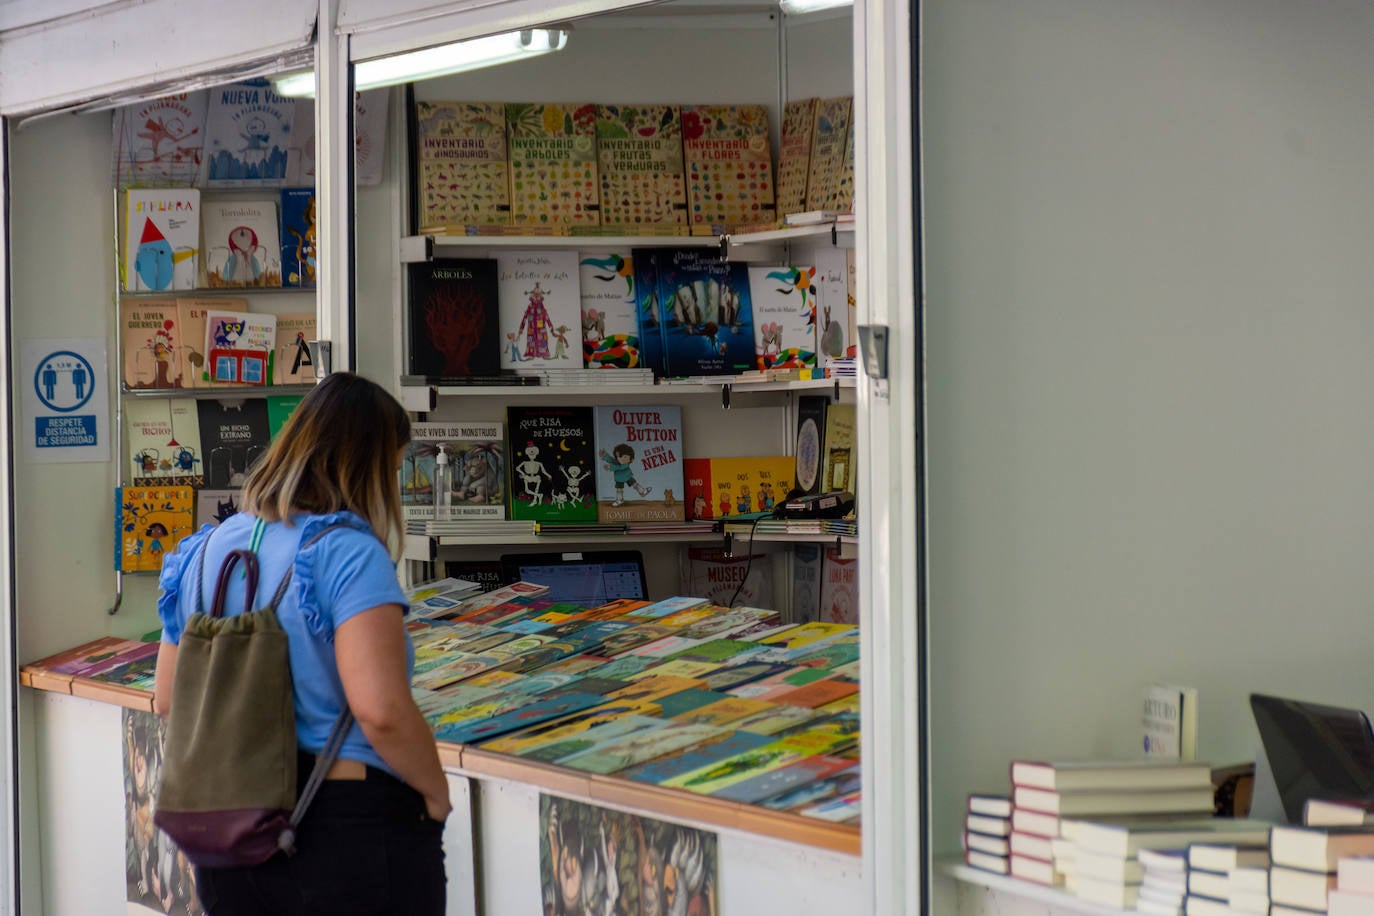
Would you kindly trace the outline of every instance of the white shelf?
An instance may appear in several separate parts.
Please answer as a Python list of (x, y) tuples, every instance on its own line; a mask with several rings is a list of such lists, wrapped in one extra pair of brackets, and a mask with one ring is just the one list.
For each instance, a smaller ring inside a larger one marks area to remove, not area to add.
[(512, 386), (495, 385), (453, 386), (401, 386), (398, 399), (409, 412), (426, 412), (432, 410), (431, 391), (435, 398), (476, 397), (506, 400), (536, 400), (598, 398), (650, 400), (708, 396), (722, 399), (724, 404), (759, 393), (774, 399), (793, 393), (830, 393), (833, 400), (852, 403), (856, 386), (855, 378), (840, 378), (763, 382), (742, 382), (729, 375), (711, 381), (697, 384), (609, 385), (534, 385)]
[(852, 222), (839, 227), (832, 221), (812, 225), (788, 227), (771, 230), (730, 234), (725, 237), (727, 257), (748, 256), (761, 249), (760, 254), (765, 254), (772, 249), (782, 245), (798, 241), (824, 244), (826, 240), (839, 248), (853, 248), (855, 235)]
[(157, 388), (139, 389), (121, 388), (121, 394), (126, 397), (143, 398), (200, 399), (225, 399), (232, 400), (273, 396), (302, 396), (310, 392), (316, 385), (310, 384), (292, 384), (286, 385), (251, 386), (234, 386), (228, 385), (213, 387), (183, 388)]
[(717, 248), (721, 246), (721, 236), (683, 236), (653, 235), (649, 236), (545, 235), (518, 236), (514, 235), (487, 236), (475, 235), (415, 235), (401, 238), (400, 253), (402, 263), (413, 263), (427, 261), (441, 248), (468, 248), (515, 249), (544, 248), (569, 249), (655, 247), (686, 247)]
[(1080, 899), (1067, 891), (1037, 884), (1033, 882), (1005, 875), (1001, 875), (971, 867), (956, 858), (935, 863), (938, 870), (961, 882), (984, 887), (990, 890), (1010, 894), (1051, 905), (1053, 912), (1088, 914), (1095, 916), (1119, 916), (1136, 912)]
[[(409, 534), (405, 535), (404, 556), (407, 560), (429, 561), (435, 551), (446, 549), (541, 545), (549, 549), (558, 549), (557, 545), (613, 544), (630, 545), (645, 543), (672, 544), (724, 543), (725, 534), (703, 525), (701, 532), (680, 532), (660, 534), (638, 532), (545, 534), (521, 533), (507, 535), (490, 533), (467, 535), (437, 535)], [(840, 545), (843, 556), (853, 556), (858, 541), (856, 536), (826, 534), (759, 534), (753, 536), (752, 543), (811, 543)], [(744, 551), (750, 546), (748, 534), (735, 534), (735, 550)]]

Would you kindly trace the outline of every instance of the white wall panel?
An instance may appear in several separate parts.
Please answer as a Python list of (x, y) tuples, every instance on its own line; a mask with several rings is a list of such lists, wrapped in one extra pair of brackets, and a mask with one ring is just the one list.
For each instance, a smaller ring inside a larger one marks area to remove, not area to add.
[(232, 7), (206, 0), (149, 0), (108, 5), (41, 24), (0, 33), (0, 115), (28, 114), (221, 69), (309, 47), (316, 17), (317, 0), (236, 0)]

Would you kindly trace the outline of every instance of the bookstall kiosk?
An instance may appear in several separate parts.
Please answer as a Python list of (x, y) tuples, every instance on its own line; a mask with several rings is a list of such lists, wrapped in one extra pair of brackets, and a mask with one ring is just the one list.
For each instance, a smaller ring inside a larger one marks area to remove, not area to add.
[[(481, 886), (485, 913), (527, 912), (537, 897), (537, 798), (541, 790), (720, 830), (721, 910), (849, 909), (862, 894), (874, 912), (916, 912), (920, 897), (919, 793), (909, 777), (916, 767), (919, 668), (916, 661), (914, 478), (888, 469), (916, 466), (913, 430), (904, 418), (915, 410), (914, 314), (897, 303), (913, 301), (911, 157), (908, 15), (902, 3), (860, 3), (854, 11), (855, 97), (870, 128), (858, 148), (858, 238), (882, 240), (864, 265), (861, 321), (888, 328), (885, 377), (858, 385), (865, 527), (860, 544), (862, 567), (864, 680), (892, 686), (864, 693), (865, 812), (861, 860), (858, 837), (836, 840), (824, 830), (801, 836), (741, 809), (610, 793), (564, 774), (445, 752), (460, 813), (450, 826), (451, 912), (468, 912), (467, 888)], [(116, 280), (110, 268), (109, 121), (65, 114), (36, 121), (26, 134), (19, 119), (100, 98), (182, 89), (198, 76), (217, 83), (236, 73), (282, 71), (309, 40), (287, 26), (295, 5), (262, 7), (239, 47), (193, 48), (180, 56), (128, 43), (110, 60), (107, 36), (132, 32), (156, 45), (149, 31), (194, 18), (184, 4), (159, 4), (44, 21), (36, 10), (0, 37), (6, 64), (0, 107), (7, 120), (3, 192), (11, 217), (3, 269), (10, 302), (7, 333), (13, 342), (8, 424), (13, 441), (23, 442), (16, 360), (21, 341), (112, 336), (107, 310)], [(124, 812), (120, 773), (119, 709), (108, 698), (24, 689), (17, 694), (18, 718), (4, 734), (15, 749), (17, 795), (5, 898), (20, 912), (122, 913)], [(135, 635), (156, 621), (109, 614), (109, 463), (27, 464), (16, 447), (5, 506), (15, 536), (1, 561), (15, 586), (5, 605), (11, 660), (18, 664), (102, 634)], [(611, 2), (402, 4), (355, 2), (319, 6), (317, 183), (321, 224), (347, 228), (352, 222), (346, 87), (350, 63), (432, 43), (584, 16), (621, 6)], [(375, 373), (393, 354), (368, 350), (362, 326), (392, 319), (367, 309), (370, 252), (350, 249), (351, 231), (323, 234), (318, 305), (320, 336), (335, 341), (334, 366)], [(54, 55), (84, 63), (69, 74), (34, 68), (47, 83), (25, 82), (22, 60)], [(357, 194), (358, 220), (391, 212), (391, 190)], [(151, 615), (152, 582), (128, 583), (130, 608), (140, 596)], [(866, 175), (903, 176), (870, 193)], [(295, 37), (264, 47), (262, 35)], [(607, 74), (609, 92), (623, 78)], [(394, 302), (391, 289), (376, 300)]]

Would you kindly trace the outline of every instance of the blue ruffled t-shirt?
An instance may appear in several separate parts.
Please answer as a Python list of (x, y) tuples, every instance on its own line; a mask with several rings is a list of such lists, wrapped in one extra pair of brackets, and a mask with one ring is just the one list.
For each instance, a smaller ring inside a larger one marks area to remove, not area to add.
[[(289, 564), (294, 562), (293, 580), (278, 608), (278, 618), (288, 636), (298, 744), (305, 751), (318, 754), (343, 706), (344, 693), (335, 658), (333, 640), (335, 629), (357, 614), (383, 604), (399, 604), (405, 613), (410, 609), (390, 556), (364, 520), (349, 511), (323, 515), (293, 515), (291, 526), (283, 522), (268, 523), (258, 549), (259, 579), (253, 609), (267, 606)], [(217, 528), (208, 526), (180, 542), (177, 552), (164, 557), (157, 608), (163, 625), (162, 641), (176, 645), (192, 612), (209, 612), (220, 567), (231, 549), (248, 549), (255, 518), (239, 512)], [(340, 758), (356, 760), (391, 772), (355, 723), (344, 742)], [(242, 612), (246, 585), (240, 562), (231, 576), (224, 614), (231, 616)], [(332, 530), (304, 551), (297, 548), (325, 527), (341, 523), (350, 527)], [(413, 676), (414, 652), (408, 633), (405, 641), (407, 677)], [(195, 583), (199, 552), (207, 544), (203, 579), (198, 588)]]

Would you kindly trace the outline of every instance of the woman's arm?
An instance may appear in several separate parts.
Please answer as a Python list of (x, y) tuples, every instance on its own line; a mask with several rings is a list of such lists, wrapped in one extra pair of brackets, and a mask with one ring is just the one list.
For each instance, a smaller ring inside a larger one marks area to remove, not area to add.
[(154, 700), (154, 710), (161, 718), (169, 716), (173, 693), (173, 682), (177, 657), (178, 647), (174, 644), (164, 642), (159, 645), (155, 673)]
[(406, 667), (405, 633), (401, 606), (386, 603), (354, 615), (337, 628), (334, 641), (337, 665), (349, 705), (372, 747), (400, 778), (424, 796), (430, 816), (443, 821), (451, 809), (447, 782), (440, 763), (434, 736), (412, 698)]

